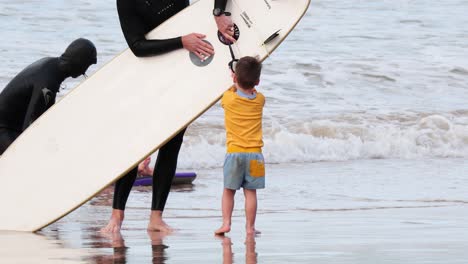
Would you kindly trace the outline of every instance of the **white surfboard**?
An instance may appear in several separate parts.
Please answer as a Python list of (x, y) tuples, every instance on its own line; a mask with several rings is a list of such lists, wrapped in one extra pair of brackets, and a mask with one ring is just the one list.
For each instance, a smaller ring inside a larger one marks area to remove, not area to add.
[(35, 263), (60, 264), (73, 263), (85, 263), (84, 259), (91, 259), (95, 254), (90, 250), (79, 248), (73, 248), (65, 247), (60, 239), (52, 239), (43, 235), (31, 233), (20, 232), (0, 231), (0, 263), (14, 263), (18, 264)]
[[(31, 125), (10, 147), (0, 159), (0, 181), (2, 185), (0, 193), (0, 230), (36, 231), (61, 218), (87, 201), (139, 163), (146, 156), (155, 151), (179, 131), (185, 127), (213, 105), (232, 84), (227, 64), (231, 59), (228, 47), (219, 41), (216, 26), (212, 14), (214, 0), (200, 0), (182, 11), (148, 34), (149, 39), (170, 38), (195, 32), (204, 33), (217, 52), (206, 65), (197, 66), (190, 58), (190, 53), (183, 49), (150, 58), (136, 58), (130, 50), (124, 51), (73, 90)], [(232, 13), (232, 19), (239, 28), (240, 36), (233, 48), (236, 58), (248, 55), (266, 59), (287, 36), (306, 12), (311, 0), (231, 0), (226, 9)], [(263, 44), (276, 31), (279, 36)], [(137, 129), (143, 125), (146, 129)]]

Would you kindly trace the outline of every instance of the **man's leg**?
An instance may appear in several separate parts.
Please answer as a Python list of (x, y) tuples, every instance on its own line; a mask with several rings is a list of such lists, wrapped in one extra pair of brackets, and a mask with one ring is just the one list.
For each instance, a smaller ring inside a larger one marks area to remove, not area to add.
[(178, 155), (183, 141), (183, 137), (186, 129), (184, 129), (180, 132), (162, 147), (159, 151), (153, 174), (153, 194), (150, 221), (148, 226), (148, 230), (153, 231), (160, 231), (169, 232), (173, 230), (163, 221), (162, 215), (171, 187), (173, 178), (175, 174), (177, 165)]
[(129, 195), (137, 176), (138, 167), (135, 167), (129, 172), (124, 176), (117, 181), (114, 188), (114, 193), (113, 208), (112, 212), (111, 217), (106, 227), (102, 228), (100, 232), (120, 232), (121, 226), (123, 222), (124, 218), (124, 212), (125, 208)]

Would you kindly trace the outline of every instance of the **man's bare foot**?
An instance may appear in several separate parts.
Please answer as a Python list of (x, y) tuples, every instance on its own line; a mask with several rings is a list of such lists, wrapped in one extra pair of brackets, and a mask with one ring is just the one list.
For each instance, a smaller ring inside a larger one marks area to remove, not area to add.
[(124, 217), (124, 211), (122, 210), (113, 209), (111, 217), (108, 223), (105, 227), (100, 230), (100, 232), (107, 233), (116, 233), (120, 232)]
[(165, 222), (162, 218), (162, 211), (151, 211), (150, 220), (147, 230), (150, 231), (157, 231), (161, 232), (170, 233), (174, 231), (174, 229), (172, 228), (167, 224)]
[(230, 232), (231, 228), (229, 225), (224, 225), (222, 226), (218, 229), (215, 231), (215, 235), (224, 235), (226, 233)]
[(163, 221), (159, 222), (150, 222), (147, 229), (149, 231), (154, 231), (168, 233), (168, 234), (173, 232), (174, 230), (173, 228), (168, 225)]
[(246, 228), (246, 234), (249, 235), (257, 235), (262, 233), (260, 231), (255, 229), (256, 228)]

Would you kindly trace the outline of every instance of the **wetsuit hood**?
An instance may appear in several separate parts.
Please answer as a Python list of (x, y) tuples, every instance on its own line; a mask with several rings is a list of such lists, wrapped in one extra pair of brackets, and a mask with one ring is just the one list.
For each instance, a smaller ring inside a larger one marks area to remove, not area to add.
[(97, 60), (97, 53), (95, 45), (89, 40), (83, 38), (79, 38), (71, 43), (66, 49), (64, 53), (60, 57), (61, 64), (64, 69), (68, 75), (74, 78), (84, 74), (90, 65), (96, 64)]

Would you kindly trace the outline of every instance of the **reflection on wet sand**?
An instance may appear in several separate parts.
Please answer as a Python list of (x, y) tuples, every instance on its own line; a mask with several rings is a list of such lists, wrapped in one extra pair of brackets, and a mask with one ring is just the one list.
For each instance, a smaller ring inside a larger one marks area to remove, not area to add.
[(20, 232), (2, 232), (0, 234), (0, 263), (83, 263), (83, 260), (86, 256), (91, 255), (91, 252), (81, 249), (72, 249), (64, 247), (60, 241), (48, 238), (47, 236), (32, 233)]
[[(256, 244), (255, 235), (247, 235), (245, 241), (245, 263), (248, 264), (257, 264), (257, 259), (258, 255), (256, 251)], [(223, 259), (223, 264), (231, 264), (235, 263), (234, 258), (234, 254), (232, 248), (233, 243), (232, 242), (230, 237), (226, 236), (216, 236), (216, 238), (221, 240), (222, 241)]]
[[(113, 248), (113, 255), (95, 255), (88, 260), (94, 263), (98, 264), (111, 263), (127, 263), (126, 259), (127, 247), (125, 246), (125, 242), (121, 234), (122, 233), (95, 233), (96, 235), (93, 239), (97, 242), (92, 246), (98, 248)], [(101, 236), (101, 238), (98, 237)]]
[(155, 264), (163, 264), (168, 259), (165, 250), (170, 247), (164, 244), (163, 243), (163, 239), (166, 235), (166, 234), (162, 232), (149, 231), (147, 232), (151, 241), (152, 249), (152, 263)]
[(222, 240), (223, 250), (223, 264), (232, 264), (234, 256), (232, 250), (232, 243), (230, 238), (226, 236), (222, 237), (219, 238)]
[[(98, 243), (94, 243), (93, 246), (95, 248), (113, 248), (112, 254), (91, 256), (88, 260), (93, 263), (97, 264), (114, 263), (131, 263), (131, 261), (127, 262), (127, 258), (128, 248), (125, 243), (125, 241), (120, 232), (115, 233), (98, 233), (97, 236), (92, 239), (95, 241), (101, 241)], [(151, 251), (152, 264), (161, 264), (165, 263), (168, 259), (167, 255), (165, 250), (170, 247), (163, 243), (163, 239), (167, 234), (161, 232), (147, 231), (148, 236), (150, 240), (150, 245), (148, 245), (148, 252)], [(100, 238), (96, 237), (100, 235)]]
[(256, 244), (255, 235), (248, 235), (245, 242), (246, 250), (245, 259), (245, 263), (248, 264), (257, 264), (257, 259)]

